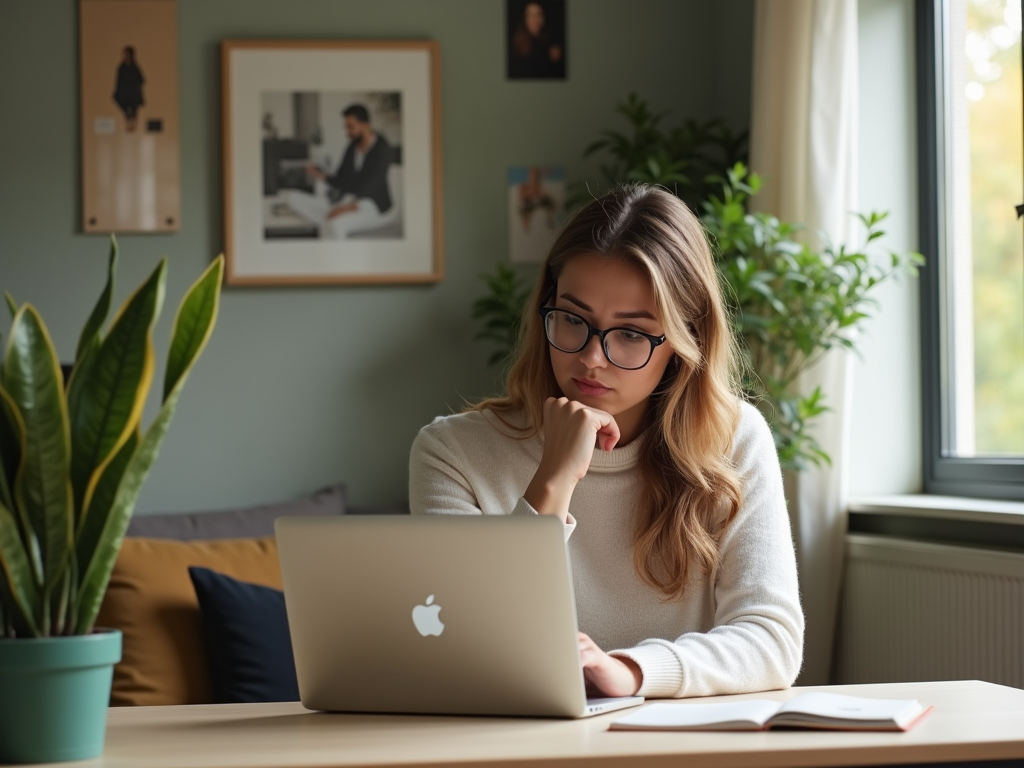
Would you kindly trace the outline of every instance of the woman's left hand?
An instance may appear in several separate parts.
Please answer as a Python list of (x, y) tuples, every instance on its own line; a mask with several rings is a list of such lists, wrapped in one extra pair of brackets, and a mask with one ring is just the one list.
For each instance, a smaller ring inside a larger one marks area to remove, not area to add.
[(606, 697), (634, 696), (641, 687), (643, 676), (639, 666), (630, 659), (614, 657), (607, 654), (587, 635), (581, 632), (579, 636), (579, 647), (584, 676), (588, 688), (593, 688)]

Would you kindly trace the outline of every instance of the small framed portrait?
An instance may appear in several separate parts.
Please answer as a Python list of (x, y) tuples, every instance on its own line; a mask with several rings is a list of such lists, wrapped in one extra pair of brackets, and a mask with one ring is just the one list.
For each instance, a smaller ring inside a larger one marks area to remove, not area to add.
[(439, 281), (442, 273), (440, 129), (437, 44), (432, 42), (230, 41), (222, 42), (226, 282), (233, 284), (416, 283)]
[(507, 78), (512, 79), (566, 79), (566, 0), (506, 0), (507, 24)]
[(554, 166), (519, 166), (509, 168), (507, 186), (510, 262), (515, 263), (539, 263), (543, 261), (558, 232), (564, 218), (566, 189), (564, 169)]

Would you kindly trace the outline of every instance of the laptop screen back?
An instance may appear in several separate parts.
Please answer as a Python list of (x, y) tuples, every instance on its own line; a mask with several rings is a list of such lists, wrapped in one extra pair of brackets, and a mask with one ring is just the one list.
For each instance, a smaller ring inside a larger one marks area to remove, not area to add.
[(338, 711), (550, 716), (579, 717), (586, 705), (580, 668), (574, 604), (562, 523), (553, 517), (281, 517), (276, 525), (287, 609), (301, 698), (307, 708)]

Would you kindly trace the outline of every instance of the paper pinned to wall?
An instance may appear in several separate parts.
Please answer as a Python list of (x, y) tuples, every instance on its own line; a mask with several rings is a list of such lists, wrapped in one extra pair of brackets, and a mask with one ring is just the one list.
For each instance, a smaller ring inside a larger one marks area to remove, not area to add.
[(558, 232), (564, 217), (566, 192), (564, 168), (549, 166), (522, 166), (509, 168), (507, 185), (510, 261), (514, 263), (538, 263), (543, 261)]
[(180, 228), (180, 175), (176, 15), (176, 0), (79, 0), (82, 128), (82, 230), (86, 232), (174, 232)]

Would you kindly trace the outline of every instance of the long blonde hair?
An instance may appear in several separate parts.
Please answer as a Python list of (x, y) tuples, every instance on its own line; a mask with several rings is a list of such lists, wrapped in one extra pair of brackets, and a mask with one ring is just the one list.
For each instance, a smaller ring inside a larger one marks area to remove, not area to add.
[(634, 514), (633, 539), (634, 564), (642, 580), (671, 599), (682, 596), (692, 567), (707, 575), (718, 565), (718, 543), (722, 532), (735, 515), (742, 497), (739, 482), (730, 458), (733, 436), (739, 418), (734, 341), (720, 291), (718, 275), (702, 225), (685, 204), (661, 188), (638, 184), (621, 186), (588, 203), (568, 221), (550, 250), (525, 311), (514, 361), (507, 376), (506, 396), (487, 399), (470, 407), (474, 410), (492, 410), (499, 418), (524, 411), (529, 421), (521, 436), (532, 437), (543, 427), (543, 404), (547, 397), (561, 395), (551, 366), (548, 345), (538, 310), (552, 296), (564, 264), (575, 255), (586, 253), (624, 259), (639, 265), (650, 276), (660, 321), (675, 355), (650, 400), (639, 461), (644, 483)]

